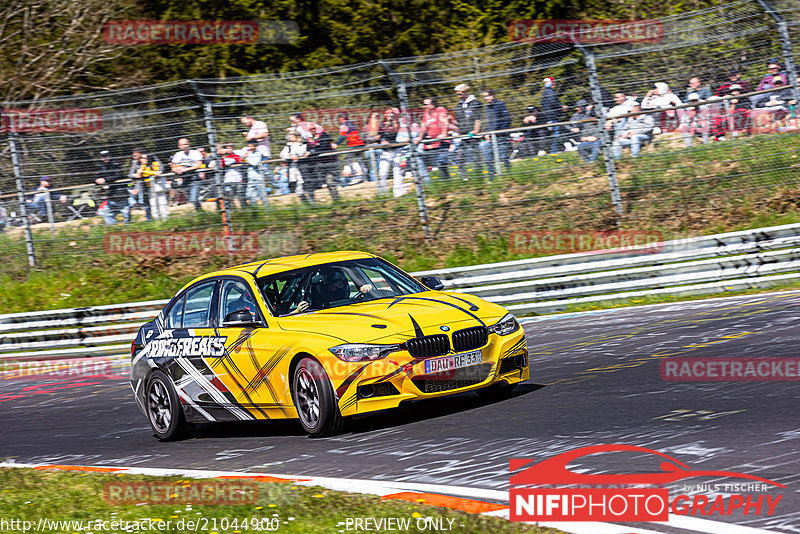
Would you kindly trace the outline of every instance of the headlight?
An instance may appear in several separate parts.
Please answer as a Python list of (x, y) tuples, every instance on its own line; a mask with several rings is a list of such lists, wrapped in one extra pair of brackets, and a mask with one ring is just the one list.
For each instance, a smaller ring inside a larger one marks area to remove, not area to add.
[(519, 329), (519, 324), (513, 314), (509, 313), (497, 323), (488, 328), (490, 333), (494, 333), (503, 336), (513, 333)]
[(367, 361), (376, 360), (384, 357), (390, 353), (400, 349), (398, 344), (390, 345), (356, 344), (344, 344), (329, 349), (336, 357), (344, 361), (353, 362)]

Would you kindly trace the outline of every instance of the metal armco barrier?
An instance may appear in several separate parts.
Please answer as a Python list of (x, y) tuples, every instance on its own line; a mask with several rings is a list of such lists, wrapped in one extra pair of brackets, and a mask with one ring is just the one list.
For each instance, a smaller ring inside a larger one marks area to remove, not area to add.
[[(553, 256), (499, 263), (413, 273), (417, 276), (438, 276), (448, 290), (473, 294), (505, 306), (519, 316), (563, 311), (572, 305), (603, 302), (654, 295), (698, 295), (770, 286), (800, 278), (800, 224), (780, 226), (668, 241), (654, 254), (652, 244), (625, 251), (603, 251)], [(138, 326), (156, 316), (168, 299), (146, 302), (0, 315), (0, 359), (11, 360), (38, 359), (127, 354)]]

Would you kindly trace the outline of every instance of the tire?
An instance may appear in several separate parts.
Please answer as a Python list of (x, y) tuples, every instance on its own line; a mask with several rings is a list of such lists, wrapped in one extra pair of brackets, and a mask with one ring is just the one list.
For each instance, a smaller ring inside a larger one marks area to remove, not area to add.
[(510, 384), (502, 382), (477, 390), (476, 392), (482, 399), (489, 400), (499, 400), (510, 396), (516, 388), (517, 384)]
[(176, 441), (190, 436), (194, 430), (194, 424), (187, 422), (177, 394), (171, 380), (165, 373), (159, 370), (154, 370), (148, 379), (145, 392), (146, 410), (150, 424), (155, 436), (162, 441)]
[(292, 391), (294, 404), (297, 410), (300, 423), (306, 433), (315, 438), (336, 434), (342, 427), (342, 417), (330, 381), (324, 369), (316, 360), (307, 357), (301, 360), (295, 369), (292, 381)]

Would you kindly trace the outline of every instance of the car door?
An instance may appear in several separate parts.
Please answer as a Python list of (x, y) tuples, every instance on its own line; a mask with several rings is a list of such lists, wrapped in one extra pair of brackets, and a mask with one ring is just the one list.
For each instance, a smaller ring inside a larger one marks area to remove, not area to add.
[[(277, 381), (275, 370), (279, 360), (270, 344), (270, 330), (251, 288), (244, 280), (236, 277), (228, 277), (221, 280), (217, 310), (218, 335), (226, 337), (226, 356), (218, 361), (219, 375), (227, 387), (233, 394), (238, 404), (247, 409), (257, 418), (267, 418), (266, 413), (260, 408), (277, 408), (284, 404), (280, 396), (281, 388), (275, 388), (273, 382)], [(249, 311), (254, 321), (252, 326), (231, 325), (224, 320), (231, 313), (243, 309)]]
[[(167, 313), (167, 327), (173, 329), (167, 331), (164, 345), (169, 347), (169, 356), (174, 356), (167, 363), (174, 381), (177, 393), (183, 402), (191, 406), (209, 420), (249, 420), (254, 418), (247, 411), (238, 407), (235, 398), (219, 378), (219, 362), (226, 354), (226, 338), (215, 331), (216, 323), (216, 295), (220, 281), (215, 279), (201, 281), (187, 289), (184, 294)], [(180, 328), (176, 328), (180, 321)]]

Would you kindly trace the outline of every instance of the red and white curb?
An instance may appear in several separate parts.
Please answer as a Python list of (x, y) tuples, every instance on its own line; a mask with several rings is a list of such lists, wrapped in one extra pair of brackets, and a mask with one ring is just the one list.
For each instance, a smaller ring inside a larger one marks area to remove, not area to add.
[[(81, 466), (54, 464), (34, 464), (10, 462), (0, 462), (0, 468), (24, 468), (40, 470), (54, 470), (159, 476), (183, 476), (200, 479), (238, 479), (269, 483), (288, 483), (307, 486), (318, 486), (337, 491), (378, 495), (383, 500), (402, 500), (490, 516), (505, 518), (509, 517), (508, 493), (503, 491), (459, 486), (311, 476), (300, 476), (254, 472), (100, 466)], [(672, 516), (668, 522), (653, 524), (652, 528), (663, 526), (708, 534), (775, 534), (773, 531), (686, 516)], [(599, 522), (538, 522), (539, 526), (556, 529), (573, 534), (663, 534), (663, 531)]]

